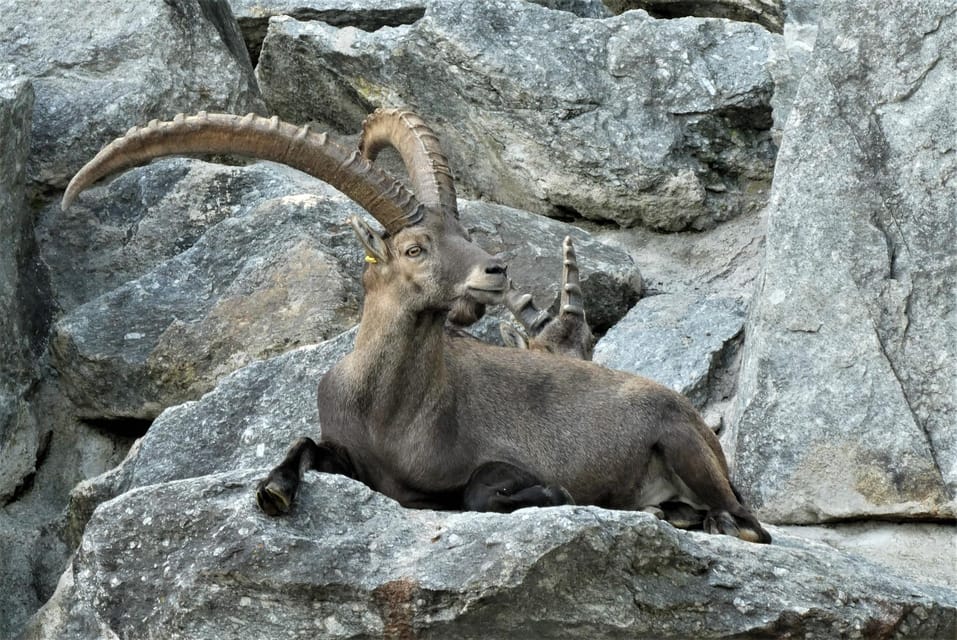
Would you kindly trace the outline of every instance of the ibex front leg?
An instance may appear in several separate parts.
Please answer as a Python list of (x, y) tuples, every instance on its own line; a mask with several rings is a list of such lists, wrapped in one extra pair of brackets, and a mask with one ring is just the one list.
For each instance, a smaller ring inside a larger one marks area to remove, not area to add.
[(464, 492), (463, 508), (468, 511), (477, 511), (509, 513), (520, 508), (536, 506), (541, 507), (574, 504), (572, 497), (565, 489), (557, 485), (547, 486), (532, 474), (510, 463), (496, 461), (483, 464), (472, 473)]
[(317, 443), (307, 436), (296, 440), (291, 446), (286, 456), (280, 464), (272, 470), (266, 478), (259, 483), (256, 493), (257, 502), (262, 511), (271, 516), (281, 515), (289, 511), (301, 483), (302, 474), (308, 470), (313, 470), (355, 477), (355, 469), (345, 449), (330, 443)]

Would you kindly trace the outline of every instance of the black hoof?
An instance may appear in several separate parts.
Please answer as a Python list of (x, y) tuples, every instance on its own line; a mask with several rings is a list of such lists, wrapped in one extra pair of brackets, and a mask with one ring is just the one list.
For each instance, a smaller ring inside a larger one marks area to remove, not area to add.
[(271, 516), (277, 516), (285, 514), (291, 509), (295, 494), (295, 484), (290, 483), (281, 473), (273, 472), (257, 485), (256, 496), (257, 504), (264, 513)]

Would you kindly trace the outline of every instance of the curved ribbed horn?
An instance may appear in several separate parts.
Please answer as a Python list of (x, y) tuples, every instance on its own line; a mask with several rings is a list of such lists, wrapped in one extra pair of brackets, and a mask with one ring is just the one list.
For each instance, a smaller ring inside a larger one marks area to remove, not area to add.
[(350, 151), (328, 139), (326, 134), (317, 134), (310, 131), (308, 125), (300, 127), (280, 121), (278, 117), (266, 118), (250, 113), (244, 117), (228, 114), (209, 114), (201, 112), (192, 116), (178, 115), (171, 121), (152, 121), (144, 127), (134, 128), (105, 147), (74, 176), (63, 196), (62, 208), (66, 209), (81, 192), (99, 179), (115, 172), (141, 165), (162, 156), (198, 153), (230, 153), (279, 162), (321, 179), (342, 192), (363, 207), (391, 233), (423, 219), (423, 207), (409, 190), (391, 176), (375, 167), (357, 151)]
[(394, 147), (402, 158), (411, 181), (414, 194), (419, 201), (430, 208), (458, 218), (456, 194), (452, 175), (446, 157), (442, 151), (438, 138), (431, 128), (416, 114), (405, 110), (380, 108), (368, 116), (363, 123), (363, 128), (359, 143), (359, 152), (372, 163), (381, 150), (389, 146)]

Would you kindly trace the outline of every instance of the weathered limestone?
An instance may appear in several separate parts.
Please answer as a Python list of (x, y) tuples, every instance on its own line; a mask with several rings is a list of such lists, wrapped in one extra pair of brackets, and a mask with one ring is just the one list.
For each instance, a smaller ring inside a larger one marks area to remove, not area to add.
[(0, 25), (0, 76), (23, 76), (32, 78), (37, 97), (28, 169), (31, 181), (63, 188), (78, 168), (107, 142), (128, 130), (153, 118), (170, 118), (178, 112), (206, 109), (241, 113), (264, 110), (245, 47), (226, 0), (143, 1), (134, 4), (121, 0), (105, 0), (97, 2), (24, 2), (20, 0), (0, 0), (0, 12), (5, 17)]
[(594, 361), (609, 367), (645, 376), (676, 390), (690, 398), (699, 409), (703, 408), (715, 386), (713, 377), (724, 362), (733, 356), (739, 346), (745, 318), (745, 307), (741, 302), (726, 298), (695, 297), (687, 294), (662, 294), (644, 298), (595, 345)]
[[(823, 7), (817, 44), (787, 124), (772, 193), (764, 271), (747, 326), (734, 442), (737, 457), (761, 462), (736, 469), (740, 485), (761, 516), (775, 522), (809, 523), (848, 518), (884, 517), (954, 518), (957, 481), (957, 394), (957, 298), (957, 217), (957, 153), (957, 116), (952, 97), (957, 94), (957, 13), (949, 1), (874, 7), (833, 2)], [(889, 47), (886, 33), (893, 33), (896, 45)]]
[(727, 537), (678, 531), (647, 514), (580, 507), (529, 509), (506, 515), (407, 510), (351, 479), (309, 473), (291, 516), (272, 519), (258, 511), (251, 496), (262, 469), (239, 471), (144, 487), (101, 506), (92, 517), (78, 552), (51, 601), (32, 622), (24, 638), (69, 640), (102, 637), (230, 638), (254, 632), (264, 637), (354, 637), (556, 638), (726, 638), (783, 636), (949, 638), (957, 631), (957, 590), (912, 583), (861, 559), (782, 534), (773, 545), (754, 545)]
[(256, 72), (265, 98), (277, 113), (293, 121), (316, 120), (341, 131), (354, 131), (371, 107), (401, 104), (413, 108), (434, 125), (462, 185), (493, 201), (558, 217), (581, 216), (630, 226), (641, 224), (669, 230), (707, 227), (763, 205), (776, 149), (770, 140), (772, 80), (767, 65), (775, 37), (757, 25), (712, 19), (654, 20), (640, 11), (602, 20), (581, 19), (571, 13), (508, 0), (477, 3), (430, 1), (425, 17), (410, 26), (380, 29), (374, 33), (285, 18), (273, 18)]

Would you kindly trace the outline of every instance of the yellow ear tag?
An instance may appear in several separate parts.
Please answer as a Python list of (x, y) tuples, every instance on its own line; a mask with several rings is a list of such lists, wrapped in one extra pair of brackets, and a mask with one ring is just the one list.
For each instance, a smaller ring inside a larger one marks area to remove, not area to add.
[(372, 264), (376, 264), (378, 263), (377, 259), (369, 255), (365, 255), (365, 262)]

